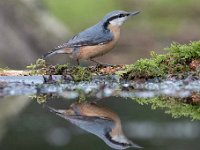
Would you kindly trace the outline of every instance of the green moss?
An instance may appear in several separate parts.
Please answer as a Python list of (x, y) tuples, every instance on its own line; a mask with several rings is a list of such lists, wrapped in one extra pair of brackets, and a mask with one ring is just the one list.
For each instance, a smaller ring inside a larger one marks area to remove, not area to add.
[(39, 104), (42, 104), (47, 102), (47, 95), (43, 94), (39, 95), (33, 95), (28, 97), (35, 100), (37, 100), (38, 105)]
[(164, 75), (165, 71), (164, 73), (164, 68), (162, 67), (152, 59), (141, 59), (139, 60), (134, 64), (130, 67), (129, 65), (128, 68), (129, 69), (131, 69), (129, 75), (129, 77), (133, 77), (133, 76), (137, 78), (138, 77), (155, 77)]
[(199, 59), (200, 57), (200, 41), (194, 41), (196, 42), (192, 42), (187, 45), (188, 44), (180, 45), (182, 44), (173, 43), (172, 42), (171, 47), (170, 47), (165, 50), (169, 51), (170, 56), (171, 56), (178, 62), (184, 62), (184, 63), (191, 60), (192, 59), (196, 59), (194, 58)]
[(46, 62), (45, 60), (41, 59), (37, 59), (35, 64), (32, 64), (28, 66), (26, 66), (26, 68), (31, 70), (30, 73), (30, 75), (41, 74), (41, 75), (45, 74), (45, 70), (41, 69), (44, 68), (46, 68), (47, 67)]
[(44, 67), (46, 67), (46, 63), (45, 60), (41, 59), (37, 59), (35, 64), (32, 64), (26, 67), (29, 69), (36, 69)]
[(165, 49), (168, 53), (163, 55), (159, 55), (154, 52), (151, 53), (151, 58), (149, 59), (142, 59), (138, 60), (135, 64), (129, 65), (127, 65), (125, 71), (120, 73), (122, 74), (120, 75), (127, 75), (129, 79), (134, 78), (138, 78), (147, 77), (145, 78), (154, 77), (159, 77), (157, 76), (163, 77), (168, 74), (178, 74), (187, 72), (192, 71), (189, 66), (190, 63), (195, 59), (199, 59), (200, 57), (200, 41), (197, 41), (193, 42), (189, 43), (191, 44), (186, 44), (182, 45), (177, 43), (172, 43), (170, 47)]
[(78, 66), (78, 67), (73, 68), (71, 72), (71, 75), (74, 81), (88, 81), (92, 79), (92, 74), (87, 68)]
[[(92, 79), (92, 74), (86, 67), (76, 66), (71, 67), (69, 64), (65, 64), (63, 65), (49, 66), (51, 67), (47, 68), (47, 72), (49, 72), (49, 71), (51, 72), (46, 74), (59, 75), (64, 75), (62, 76), (70, 75), (72, 77), (73, 81), (77, 81), (75, 82), (82, 81), (88, 81)], [(54, 69), (51, 68), (53, 67)]]
[(55, 73), (53, 74), (59, 74), (57, 75), (63, 74), (63, 71), (69, 68), (69, 64), (64, 64), (62, 65), (56, 65), (55, 68)]
[(11, 69), (7, 67), (3, 68), (0, 68), (0, 73), (2, 71), (9, 70)]
[(158, 97), (149, 99), (140, 98), (136, 99), (134, 98), (135, 101), (143, 105), (146, 104), (151, 104), (152, 109), (156, 109), (160, 108), (161, 109), (165, 109), (165, 113), (170, 114), (175, 118), (184, 117), (189, 117), (193, 120), (200, 120), (200, 109), (199, 105), (194, 105), (183, 103), (182, 104), (181, 99), (176, 98), (172, 98), (168, 97), (167, 98), (161, 97)]
[(29, 66), (26, 67), (31, 70), (30, 73), (30, 75), (40, 74), (41, 75), (64, 75), (62, 76), (70, 75), (72, 77), (73, 81), (88, 81), (92, 79), (92, 74), (90, 70), (89, 72), (89, 69), (85, 67), (75, 66), (73, 67), (68, 64), (58, 65), (52, 66), (54, 65), (47, 65), (45, 60), (41, 59), (38, 59), (35, 64), (32, 64)]

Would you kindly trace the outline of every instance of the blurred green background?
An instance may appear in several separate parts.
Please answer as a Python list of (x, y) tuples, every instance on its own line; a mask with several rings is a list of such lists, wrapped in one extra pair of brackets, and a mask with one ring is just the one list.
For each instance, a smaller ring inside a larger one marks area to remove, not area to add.
[[(179, 1), (167, 0), (83, 0), (85, 1), (77, 0), (70, 1), (68, 0), (23, 0), (16, 1), (10, 0), (2, 0), (0, 3), (1, 12), (0, 19), (3, 18), (7, 23), (7, 25), (0, 25), (2, 34), (0, 34), (1, 43), (0, 50), (2, 54), (0, 60), (1, 67), (7, 66), (11, 68), (23, 68), (28, 64), (32, 63), (43, 54), (60, 44), (61, 44), (82, 30), (95, 24), (106, 14), (111, 11), (121, 9), (121, 10), (132, 11), (141, 10), (142, 12), (138, 15), (128, 20), (122, 27), (122, 31), (120, 40), (114, 50), (106, 55), (98, 59), (107, 63), (122, 64), (135, 62), (138, 59), (142, 57), (149, 57), (149, 51), (154, 50), (160, 53), (164, 53), (163, 48), (167, 47), (174, 41), (181, 43), (187, 43), (191, 41), (200, 39), (200, 31), (199, 29), (200, 19), (199, 15), (200, 11), (199, 7), (200, 5), (200, 0), (183, 0)], [(51, 63), (65, 63), (67, 58), (65, 54), (53, 57), (48, 60)], [(9, 34), (5, 29), (3, 29), (10, 25)], [(10, 33), (13, 29), (15, 36)], [(12, 59), (15, 53), (15, 59)], [(16, 40), (22, 40), (19, 42)]]

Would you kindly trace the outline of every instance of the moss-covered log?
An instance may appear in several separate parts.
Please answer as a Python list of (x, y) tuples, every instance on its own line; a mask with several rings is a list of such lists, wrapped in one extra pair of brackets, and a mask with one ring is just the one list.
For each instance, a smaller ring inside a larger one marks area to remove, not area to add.
[(6, 70), (2, 69), (0, 71), (0, 75), (9, 75), (16, 74), (23, 75), (23, 74), (27, 75), (27, 73), (30, 75), (64, 75), (64, 76), (68, 75), (72, 76), (75, 81), (79, 81), (90, 80), (92, 76), (97, 75), (117, 75), (124, 79), (132, 80), (133, 79), (142, 79), (140, 78), (147, 79), (151, 78), (160, 77), (165, 78), (174, 76), (183, 77), (183, 78), (192, 75), (200, 77), (200, 41), (196, 41), (188, 44), (182, 45), (176, 43), (172, 43), (170, 47), (164, 50), (168, 52), (165, 54), (156, 54), (155, 52), (151, 52), (151, 58), (147, 59), (139, 59), (136, 63), (128, 65), (122, 65), (106, 66), (108, 67), (102, 66), (91, 66), (87, 67), (73, 66), (68, 65), (70, 64), (58, 65), (48, 65), (46, 61), (42, 59), (38, 59), (35, 64), (31, 64), (30, 66), (27, 66), (28, 70), (20, 71), (11, 71), (7, 69)]

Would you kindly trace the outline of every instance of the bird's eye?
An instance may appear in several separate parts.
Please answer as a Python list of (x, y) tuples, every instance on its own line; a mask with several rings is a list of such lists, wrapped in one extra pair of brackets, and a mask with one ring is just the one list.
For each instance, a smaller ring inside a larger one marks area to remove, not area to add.
[(119, 14), (119, 18), (124, 17), (124, 15), (123, 14)]

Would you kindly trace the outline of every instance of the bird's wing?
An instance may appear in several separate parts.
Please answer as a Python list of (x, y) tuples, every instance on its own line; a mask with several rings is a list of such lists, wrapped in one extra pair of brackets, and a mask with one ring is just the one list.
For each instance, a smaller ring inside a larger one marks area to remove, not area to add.
[(106, 30), (99, 24), (96, 25), (91, 27), (81, 32), (75, 36), (65, 43), (55, 48), (55, 50), (66, 48), (80, 47), (84, 46), (88, 46), (104, 44), (110, 42), (113, 38), (113, 34), (108, 30)]
[(110, 132), (114, 126), (114, 124), (113, 120), (100, 118), (99, 117), (95, 117), (79, 116), (64, 116), (64, 118), (61, 114), (60, 116), (74, 124), (79, 127), (86, 131), (96, 135), (97, 136), (101, 138), (105, 137), (106, 132)]

